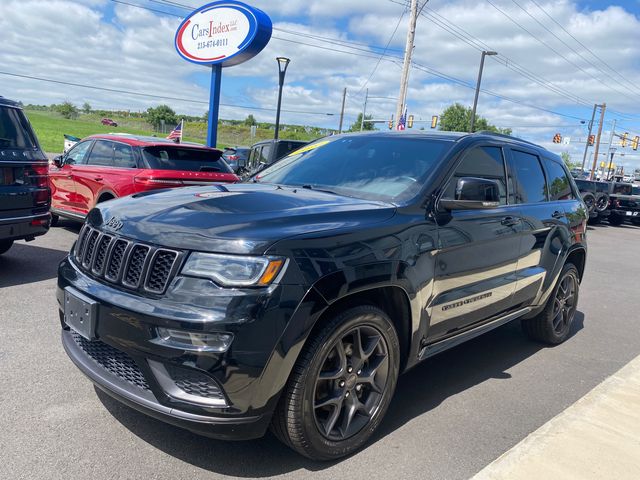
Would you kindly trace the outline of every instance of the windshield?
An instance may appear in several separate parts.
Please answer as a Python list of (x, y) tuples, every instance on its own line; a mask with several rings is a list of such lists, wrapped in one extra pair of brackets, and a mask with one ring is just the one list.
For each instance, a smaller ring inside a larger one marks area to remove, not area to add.
[(371, 200), (394, 201), (405, 200), (415, 195), (424, 184), (424, 179), (430, 174), (440, 158), (451, 147), (453, 142), (440, 139), (410, 138), (404, 135), (384, 136), (359, 135), (341, 137), (331, 140), (325, 139), (301, 148), (264, 170), (254, 177), (254, 181), (332, 191), (338, 194)]
[(148, 147), (143, 149), (143, 157), (148, 168), (152, 169), (163, 170), (200, 171), (227, 173), (232, 173), (232, 171), (226, 163), (221, 158), (221, 153), (214, 150), (210, 150), (191, 148), (187, 148), (158, 146), (156, 147)]
[(14, 108), (6, 108), (0, 107), (0, 148), (7, 149), (34, 149), (36, 145), (32, 131), (26, 118), (21, 110)]

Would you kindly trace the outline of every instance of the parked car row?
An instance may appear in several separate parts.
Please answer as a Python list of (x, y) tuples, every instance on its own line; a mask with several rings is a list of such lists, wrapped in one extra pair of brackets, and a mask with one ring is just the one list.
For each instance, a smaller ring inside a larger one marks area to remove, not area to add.
[(619, 182), (604, 182), (576, 179), (575, 182), (588, 209), (589, 215), (589, 224), (596, 225), (606, 218), (609, 224), (619, 226), (628, 221), (635, 225), (640, 225), (640, 188), (629, 183)]

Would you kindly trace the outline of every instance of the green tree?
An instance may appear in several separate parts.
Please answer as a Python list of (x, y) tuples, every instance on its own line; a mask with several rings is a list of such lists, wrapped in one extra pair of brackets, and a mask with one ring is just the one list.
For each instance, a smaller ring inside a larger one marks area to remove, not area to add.
[(257, 125), (257, 121), (256, 120), (252, 114), (249, 114), (244, 121), (244, 125), (248, 126), (252, 126)]
[[(439, 120), (440, 130), (447, 131), (468, 132), (470, 128), (472, 108), (465, 107), (458, 102), (446, 108), (441, 114)], [(486, 130), (510, 135), (513, 131), (509, 128), (501, 129), (491, 124), (483, 117), (476, 115), (475, 124), (475, 131), (481, 131)]]
[(92, 109), (91, 105), (87, 102), (84, 102), (82, 109), (85, 114), (87, 114), (91, 113)]
[(577, 162), (573, 162), (571, 159), (571, 155), (566, 151), (561, 153), (561, 157), (566, 166), (570, 169), (581, 168), (581, 163)]
[(164, 120), (164, 125), (169, 125), (171, 129), (178, 121), (176, 114), (173, 109), (166, 105), (159, 105), (158, 107), (152, 108), (153, 107), (148, 108), (146, 114), (148, 124), (149, 123), (157, 130), (159, 130)]
[(79, 113), (77, 108), (69, 101), (66, 101), (61, 104), (56, 106), (56, 110), (66, 119), (76, 119)]
[[(368, 131), (375, 129), (375, 124), (366, 120), (373, 120), (373, 115), (365, 115), (363, 127), (363, 130)], [(350, 126), (349, 131), (352, 132), (356, 131), (360, 131), (362, 120), (362, 113), (359, 113), (357, 118), (355, 122)]]

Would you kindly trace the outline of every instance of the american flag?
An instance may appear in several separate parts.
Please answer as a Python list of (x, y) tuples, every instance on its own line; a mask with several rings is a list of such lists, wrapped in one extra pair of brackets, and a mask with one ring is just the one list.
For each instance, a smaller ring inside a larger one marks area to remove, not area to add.
[(405, 110), (404, 114), (401, 115), (398, 121), (397, 127), (396, 127), (398, 131), (402, 131), (406, 129), (406, 122), (407, 114), (407, 110)]
[(182, 139), (182, 133), (183, 121), (181, 121), (171, 132), (166, 138), (171, 140), (175, 140), (179, 143)]

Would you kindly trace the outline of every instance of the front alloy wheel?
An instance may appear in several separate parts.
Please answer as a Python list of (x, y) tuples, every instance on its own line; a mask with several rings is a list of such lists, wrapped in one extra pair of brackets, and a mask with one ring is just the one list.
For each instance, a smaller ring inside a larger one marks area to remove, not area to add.
[(372, 306), (364, 305), (348, 309), (338, 314), (322, 325), (308, 340), (295, 365), (281, 398), (272, 422), (272, 430), (279, 439), (296, 451), (313, 460), (329, 460), (346, 456), (361, 447), (378, 427), (391, 401), (399, 373), (400, 353), (398, 338), (393, 323), (384, 311)]
[(317, 426), (326, 438), (336, 441), (344, 440), (356, 434), (369, 423), (374, 413), (378, 410), (383, 399), (383, 391), (389, 375), (389, 362), (388, 347), (382, 335), (376, 328), (369, 326), (359, 326), (349, 331), (336, 341), (326, 358), (316, 380), (314, 400), (314, 414)]

